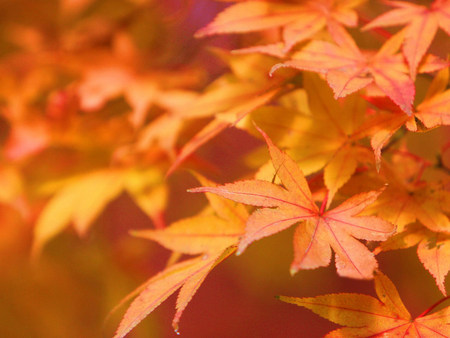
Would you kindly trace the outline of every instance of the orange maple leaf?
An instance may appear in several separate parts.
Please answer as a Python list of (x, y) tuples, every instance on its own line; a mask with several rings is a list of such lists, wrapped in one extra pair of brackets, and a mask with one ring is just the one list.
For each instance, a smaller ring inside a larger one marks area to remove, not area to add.
[[(205, 194), (211, 207), (206, 209), (198, 215), (182, 219), (173, 223), (169, 226), (162, 229), (133, 231), (133, 235), (153, 240), (165, 247), (175, 252), (192, 255), (204, 253), (210, 253), (221, 252), (228, 247), (237, 244), (239, 237), (243, 235), (246, 221), (248, 217), (248, 213), (244, 206), (235, 203), (231, 201), (225, 200), (213, 194)], [(204, 186), (214, 186), (214, 183), (197, 174), (196, 177)]]
[(366, 97), (367, 100), (381, 110), (373, 117), (364, 123), (361, 127), (362, 130), (366, 130), (366, 134), (371, 135), (371, 144), (375, 154), (377, 168), (379, 169), (381, 157), (381, 150), (398, 129), (405, 125), (407, 130), (417, 132), (418, 128), (415, 118), (418, 118), (426, 128), (433, 128), (442, 125), (450, 125), (450, 90), (445, 91), (448, 83), (449, 75), (449, 68), (444, 68), (436, 75), (430, 85), (423, 101), (417, 106), (417, 110), (413, 115), (409, 116), (404, 114), (389, 100), (385, 97)]
[[(210, 271), (218, 264), (236, 250), (236, 245), (240, 236), (242, 236), (248, 213), (245, 207), (211, 194), (206, 194), (211, 206), (199, 215), (180, 220), (163, 229), (134, 231), (133, 235), (153, 240), (176, 253), (194, 255), (201, 254), (199, 256), (168, 267), (145, 283), (129, 295), (126, 299), (140, 292), (138, 296), (129, 307), (116, 332), (116, 337), (123, 337), (135, 326), (174, 292), (181, 288), (176, 305), (177, 310), (172, 323), (173, 328), (178, 332), (178, 323), (184, 310)], [(212, 185), (214, 183), (199, 175), (195, 175), (203, 185)]]
[(248, 55), (232, 56), (221, 51), (216, 51), (217, 55), (223, 59), (231, 69), (233, 73), (228, 73), (218, 78), (196, 99), (194, 103), (180, 109), (171, 116), (186, 119), (214, 118), (196, 134), (182, 147), (168, 171), (167, 176), (172, 173), (192, 154), (200, 147), (226, 129), (233, 126), (254, 110), (269, 103), (280, 92), (281, 84), (285, 79), (285, 74), (275, 79), (268, 79), (267, 72), (274, 63), (274, 58), (261, 55)]
[[(417, 125), (414, 116), (409, 116), (399, 111), (394, 111), (392, 112), (380, 111), (374, 116), (365, 122), (360, 129), (365, 130), (367, 134), (371, 136), (371, 145), (374, 152), (377, 171), (379, 171), (381, 162), (381, 152), (383, 148), (395, 133), (398, 130), (405, 125), (409, 131), (417, 131)], [(374, 102), (370, 98), (370, 102)]]
[[(109, 203), (118, 197), (123, 191), (127, 191), (134, 199), (137, 204), (153, 219), (165, 208), (167, 191), (162, 181), (162, 176), (158, 169), (141, 170), (126, 169), (122, 170), (106, 168), (71, 177), (65, 180), (56, 180), (42, 190), (56, 188), (56, 192), (39, 215), (34, 231), (34, 239), (32, 251), (34, 255), (38, 255), (46, 243), (73, 223), (75, 229), (81, 236), (85, 235), (95, 220)], [(149, 189), (155, 189), (149, 194)]]
[[(336, 193), (353, 175), (359, 164), (368, 162), (371, 157), (366, 147), (361, 145), (359, 141), (368, 135), (366, 127), (361, 126), (366, 117), (366, 105), (363, 99), (355, 95), (350, 95), (339, 101), (334, 100), (331, 89), (315, 74), (308, 74), (303, 75), (303, 89), (298, 89), (280, 97), (278, 106), (255, 110), (247, 119), (254, 121), (273, 138), (279, 139), (278, 146), (288, 150), (289, 155), (300, 165), (304, 174), (308, 175), (323, 169), (325, 185), (329, 191), (327, 208), (330, 205)], [(247, 121), (246, 129), (258, 135), (251, 122)]]
[(356, 217), (367, 205), (374, 202), (382, 191), (373, 191), (354, 196), (333, 210), (325, 211), (326, 199), (324, 200), (321, 209), (317, 206), (312, 198), (308, 184), (301, 170), (293, 160), (278, 149), (261, 129), (261, 134), (265, 137), (275, 170), (285, 188), (266, 181), (254, 180), (241, 181), (216, 187), (203, 187), (190, 189), (191, 192), (210, 192), (241, 203), (264, 207), (255, 211), (247, 220), (246, 231), (238, 246), (238, 254), (242, 253), (249, 244), (258, 239), (269, 236), (285, 229), (298, 222), (305, 222), (296, 231), (294, 242), (295, 257), (291, 267), (291, 274), (301, 269), (312, 269), (323, 266), (328, 266), (331, 259), (331, 248), (336, 252), (336, 266), (339, 274), (346, 277), (370, 279), (377, 264), (373, 254), (360, 242), (353, 237), (369, 240), (384, 240), (395, 231), (395, 226), (379, 218), (371, 216)]
[(132, 108), (132, 111), (129, 117), (130, 122), (136, 127), (141, 127), (146, 121), (148, 109), (155, 104), (167, 108), (173, 108), (164, 103), (170, 100), (175, 103), (179, 98), (174, 98), (174, 92), (193, 83), (199, 78), (199, 74), (190, 70), (177, 70), (176, 73), (163, 70), (150, 72), (138, 75), (136, 71), (125, 65), (120, 63), (114, 63), (107, 59), (102, 61), (107, 65), (95, 65), (89, 67), (83, 63), (84, 69), (83, 68), (84, 77), (77, 89), (80, 100), (80, 106), (82, 110), (89, 111), (94, 111), (102, 108), (109, 101), (122, 95)]
[(273, 89), (266, 92), (257, 91), (244, 98), (240, 95), (241, 100), (242, 99), (246, 101), (236, 105), (221, 113), (234, 116), (234, 123), (222, 120), (217, 118), (211, 121), (183, 146), (168, 171), (167, 175), (170, 175), (175, 170), (193, 153), (200, 147), (226, 129), (231, 127), (250, 112), (267, 103), (277, 94), (278, 89)]
[(423, 265), (435, 279), (437, 285), (440, 291), (447, 297), (447, 293), (445, 287), (445, 279), (450, 269), (450, 235), (442, 233), (433, 232), (418, 223), (415, 223), (407, 226), (405, 230), (391, 237), (374, 250), (375, 253), (386, 251), (409, 248), (417, 245), (417, 254), (419, 259)]
[(381, 48), (378, 52), (361, 52), (356, 44), (349, 34), (343, 30), (336, 29), (334, 38), (338, 45), (328, 42), (315, 40), (298, 52), (293, 54), (292, 59), (276, 65), (272, 68), (271, 73), (282, 67), (291, 67), (296, 69), (317, 72), (325, 74), (328, 83), (333, 90), (336, 98), (343, 97), (364, 88), (374, 82), (379, 89), (390, 98), (404, 111), (410, 116), (412, 112), (412, 105), (415, 94), (414, 83), (408, 73), (408, 69), (402, 55), (397, 53), (403, 38), (403, 31), (390, 38)]
[(439, 72), (433, 80), (427, 92), (425, 99), (418, 106), (415, 115), (427, 128), (432, 128), (441, 125), (450, 125), (450, 90), (445, 90), (449, 82), (449, 68), (447, 67)]
[(364, 27), (364, 29), (401, 25), (407, 24), (404, 39), (403, 48), (403, 52), (409, 64), (411, 77), (414, 79), (419, 64), (429, 47), (436, 34), (439, 27), (445, 31), (450, 36), (450, 1), (446, 0), (435, 0), (429, 8), (425, 6), (403, 1), (384, 1), (388, 4), (396, 8), (379, 16)]
[(208, 25), (197, 32), (195, 36), (200, 37), (218, 34), (233, 33), (242, 33), (260, 31), (278, 27), (282, 28), (282, 37), (284, 44), (283, 52), (287, 52), (296, 44), (302, 41), (309, 39), (326, 27), (333, 36), (335, 25), (343, 26), (356, 27), (358, 19), (357, 14), (353, 9), (363, 0), (347, 0), (343, 1), (327, 0), (321, 0), (319, 1), (307, 1), (301, 4), (282, 4), (264, 1), (248, 1), (236, 4), (227, 8), (222, 12)]
[(413, 319), (401, 300), (397, 290), (392, 282), (383, 273), (375, 273), (375, 288), (378, 298), (366, 295), (349, 293), (331, 294), (315, 297), (301, 298), (280, 296), (279, 300), (307, 308), (320, 316), (340, 325), (347, 326), (328, 333), (325, 337), (427, 337), (448, 337), (450, 333), (450, 306), (429, 315), (434, 308), (449, 298), (442, 299), (417, 317)]
[(446, 204), (449, 200), (443, 201), (441, 194), (445, 194), (446, 188), (438, 181), (434, 182), (429, 180), (426, 182), (420, 179), (424, 171), (431, 163), (406, 151), (398, 150), (392, 157), (392, 163), (383, 162), (381, 173), (385, 178), (389, 185), (382, 195), (368, 209), (372, 212), (396, 225), (398, 233), (403, 231), (405, 226), (418, 220), (426, 227), (432, 231), (450, 233), (450, 219), (446, 214), (448, 208)]
[(171, 266), (158, 274), (145, 283), (145, 287), (139, 295), (132, 303), (126, 312), (118, 328), (114, 337), (116, 338), (125, 336), (142, 320), (172, 294), (181, 288), (177, 299), (176, 306), (177, 311), (173, 320), (172, 324), (176, 332), (178, 332), (178, 322), (184, 310), (210, 271), (219, 263), (233, 252), (236, 248), (231, 248), (222, 252), (217, 252), (214, 254), (196, 257)]

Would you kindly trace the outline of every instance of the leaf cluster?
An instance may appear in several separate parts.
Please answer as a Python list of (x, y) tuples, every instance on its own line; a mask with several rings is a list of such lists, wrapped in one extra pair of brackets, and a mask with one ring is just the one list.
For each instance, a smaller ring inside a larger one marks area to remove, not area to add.
[[(117, 13), (101, 1), (61, 1), (58, 8), (68, 25), (47, 17), (50, 33), (24, 14), (5, 22), (7, 35), (13, 37), (12, 46), (3, 41), (0, 125), (1, 134), (0, 202), (21, 215), (23, 221), (33, 225), (32, 255), (38, 257), (47, 243), (71, 225), (83, 237), (109, 203), (126, 193), (153, 222), (154, 228), (132, 231), (132, 235), (156, 242), (172, 252), (167, 267), (139, 287), (115, 334), (122, 338), (172, 294), (179, 290), (173, 326), (177, 332), (181, 315), (211, 270), (232, 254), (242, 255), (250, 244), (294, 226), (292, 274), (333, 264), (339, 277), (374, 280), (377, 297), (350, 293), (301, 298), (281, 297), (283, 301), (296, 304), (345, 327), (328, 333), (328, 337), (405, 336), (450, 336), (449, 307), (413, 318), (404, 306), (393, 283), (380, 270), (377, 254), (417, 246), (418, 259), (433, 277), (442, 295), (447, 296), (445, 278), (450, 270), (450, 106), (449, 71), (450, 0), (436, 0), (427, 5), (404, 1), (324, 0), (314, 1), (260, 1), (230, 0), (204, 27), (190, 27), (187, 17), (199, 10), (192, 2), (169, 18), (170, 7), (154, 1), (126, 1)], [(246, 167), (233, 182), (219, 184), (209, 179), (231, 169), (218, 167), (201, 152), (204, 148), (219, 149), (216, 136), (236, 128), (255, 141), (247, 154), (237, 154), (228, 167), (240, 162)], [(172, 178), (187, 168), (201, 186), (189, 189), (189, 193), (205, 193), (207, 201), (201, 210), (166, 223)], [(202, 42), (220, 34), (232, 39), (232, 50), (213, 48), (206, 57)], [(432, 134), (438, 140), (417, 146), (412, 142)], [(206, 65), (213, 57), (225, 66), (216, 68)], [(146, 23), (155, 22), (152, 30), (142, 33)]]

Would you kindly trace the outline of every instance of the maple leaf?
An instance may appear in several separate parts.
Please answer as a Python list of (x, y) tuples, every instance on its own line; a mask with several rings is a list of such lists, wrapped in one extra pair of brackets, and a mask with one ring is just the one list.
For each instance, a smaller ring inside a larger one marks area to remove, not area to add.
[(450, 235), (442, 233), (433, 232), (418, 223), (414, 223), (407, 226), (404, 231), (391, 237), (373, 251), (377, 253), (382, 251), (386, 251), (409, 248), (417, 245), (417, 254), (419, 259), (423, 265), (435, 279), (437, 285), (440, 291), (447, 297), (447, 293), (445, 287), (445, 279), (450, 269)]
[(266, 72), (273, 63), (273, 58), (266, 57), (261, 55), (230, 56), (220, 51), (215, 52), (227, 63), (232, 70), (232, 74), (227, 74), (215, 80), (195, 102), (187, 108), (180, 109), (175, 115), (186, 119), (205, 118), (215, 117), (182, 147), (168, 171), (168, 176), (183, 162), (200, 147), (227, 128), (233, 126), (248, 114), (271, 101), (279, 91), (281, 83), (285, 77), (281, 76), (273, 81), (267, 78)]
[(404, 111), (410, 116), (412, 112), (412, 104), (415, 94), (414, 84), (408, 73), (408, 69), (401, 54), (396, 54), (404, 35), (403, 30), (390, 38), (381, 48), (378, 52), (361, 52), (349, 34), (344, 31), (337, 31), (336, 37), (337, 45), (326, 41), (313, 41), (299, 51), (293, 54), (291, 60), (276, 65), (272, 68), (271, 73), (282, 67), (291, 67), (296, 69), (317, 72), (325, 74), (328, 83), (333, 90), (336, 98), (343, 97), (364, 88), (374, 81), (380, 90), (390, 98)]
[[(116, 337), (124, 337), (132, 328), (179, 288), (181, 288), (177, 301), (176, 307), (177, 311), (172, 323), (174, 329), (178, 332), (178, 323), (185, 308), (211, 269), (236, 250), (236, 244), (244, 232), (245, 220), (249, 217), (245, 207), (211, 194), (206, 194), (212, 210), (207, 209), (199, 215), (178, 221), (163, 229), (134, 231), (134, 235), (152, 240), (175, 252), (192, 255), (201, 254), (201, 256), (170, 266), (146, 282), (144, 286), (138, 288), (141, 292), (128, 309), (116, 333)], [(214, 183), (196, 173), (197, 178), (203, 185), (214, 185)]]
[(357, 216), (366, 206), (374, 202), (381, 191), (373, 191), (354, 196), (336, 208), (325, 212), (326, 201), (324, 201), (320, 210), (313, 200), (306, 180), (299, 166), (289, 157), (277, 148), (264, 132), (260, 130), (268, 145), (274, 168), (285, 188), (266, 181), (254, 180), (241, 181), (216, 187), (203, 187), (190, 189), (191, 192), (210, 192), (240, 203), (263, 207), (255, 211), (247, 221), (245, 233), (238, 245), (238, 254), (242, 253), (249, 244), (258, 239), (269, 236), (283, 230), (296, 223), (305, 222), (297, 228), (294, 240), (294, 248), (295, 256), (290, 271), (294, 273), (301, 269), (312, 269), (322, 266), (328, 266), (331, 259), (331, 248), (336, 252), (336, 266), (339, 274), (346, 277), (370, 279), (377, 264), (373, 254), (360, 242), (353, 237), (369, 240), (384, 240), (395, 231), (395, 226), (379, 218), (371, 216)]
[[(169, 96), (175, 88), (181, 88), (191, 84), (198, 74), (190, 70), (183, 70), (177, 71), (176, 76), (172, 76), (171, 71), (155, 71), (137, 75), (135, 70), (131, 69), (127, 66), (116, 62), (111, 65), (101, 65), (92, 66), (84, 70), (84, 78), (78, 86), (77, 91), (80, 98), (80, 107), (86, 111), (95, 111), (101, 108), (110, 100), (119, 97), (123, 95), (126, 100), (131, 106), (133, 110), (129, 118), (134, 126), (139, 127), (144, 124), (148, 109), (154, 104), (159, 104), (161, 100), (166, 101), (166, 91)], [(110, 60), (101, 60), (107, 64), (111, 62)]]
[(362, 126), (366, 113), (366, 105), (364, 100), (355, 95), (349, 96), (338, 102), (333, 99), (333, 94), (324, 81), (314, 74), (305, 74), (303, 80), (304, 89), (298, 89), (279, 98), (279, 105), (257, 110), (247, 117), (245, 128), (250, 131), (254, 130), (251, 120), (265, 130), (272, 138), (277, 137), (280, 148), (287, 149), (289, 154), (300, 166), (306, 176), (324, 168), (325, 185), (329, 190), (328, 205), (332, 202), (334, 195), (350, 178), (354, 173), (359, 163), (367, 161), (371, 154), (357, 142), (367, 136), (367, 128)]
[(113, 199), (118, 195), (122, 188), (121, 175), (118, 171), (99, 171), (82, 176), (74, 179), (70, 182), (55, 195), (46, 206), (42, 212), (37, 222), (34, 232), (34, 252), (38, 252), (43, 245), (51, 238), (60, 232), (73, 220), (75, 227), (80, 234), (83, 234), (91, 223), (100, 213), (103, 208)]
[(296, 44), (300, 42), (311, 38), (326, 27), (332, 35), (335, 25), (354, 27), (357, 25), (357, 13), (352, 9), (364, 1), (355, 0), (339, 1), (319, 0), (321, 1), (307, 1), (301, 4), (282, 4), (264, 1), (249, 1), (235, 4), (227, 8), (222, 12), (208, 25), (197, 32), (195, 37), (202, 37), (216, 34), (235, 33), (244, 33), (265, 30), (278, 27), (282, 28), (282, 37), (284, 45), (283, 52), (287, 52)]
[(131, 151), (135, 153), (143, 153), (156, 144), (169, 155), (168, 156), (172, 159), (176, 157), (176, 144), (180, 131), (185, 121), (181, 118), (174, 117), (173, 114), (167, 113), (156, 118), (150, 123), (143, 128), (139, 135), (137, 142), (132, 147)]
[[(72, 177), (62, 182), (56, 182), (57, 191), (47, 204), (39, 216), (34, 231), (33, 253), (37, 255), (45, 243), (62, 231), (72, 222), (76, 230), (80, 235), (84, 235), (94, 221), (108, 204), (117, 197), (125, 190), (135, 197), (137, 204), (152, 217), (156, 217), (165, 204), (166, 194), (165, 188), (160, 186), (162, 175), (158, 170), (152, 169), (144, 171), (103, 169)], [(154, 192), (148, 193), (149, 188), (156, 188)]]
[(50, 142), (49, 130), (45, 124), (40, 121), (35, 121), (32, 123), (21, 123), (17, 121), (13, 121), (16, 122), (11, 131), (4, 148), (4, 155), (11, 160), (15, 161), (38, 154), (49, 146)]
[(168, 227), (163, 229), (135, 231), (131, 234), (140, 237), (153, 240), (165, 247), (173, 251), (180, 252), (193, 255), (205, 252), (217, 251), (217, 248), (226, 247), (236, 243), (238, 238), (243, 234), (239, 226), (234, 226), (227, 221), (220, 218), (214, 215), (206, 215), (202, 216), (197, 216), (183, 219), (172, 224)]
[(408, 336), (417, 337), (448, 337), (450, 333), (450, 306), (431, 314), (428, 313), (448, 298), (445, 298), (438, 302), (414, 319), (405, 307), (393, 283), (384, 274), (377, 272), (374, 279), (376, 291), (378, 298), (361, 294), (345, 293), (303, 298), (280, 296), (280, 300), (309, 309), (320, 316), (345, 327), (330, 332), (324, 337), (404, 337)]
[(449, 68), (447, 67), (439, 72), (432, 81), (424, 99), (418, 106), (415, 115), (427, 128), (432, 128), (441, 125), (450, 125), (450, 90), (445, 90), (449, 81)]
[(284, 44), (280, 42), (276, 43), (251, 47), (235, 49), (231, 51), (234, 54), (247, 54), (258, 53), (267, 55), (282, 59), (283, 58), (285, 57), (286, 53), (284, 46)]
[(178, 111), (183, 110), (192, 105), (197, 101), (199, 96), (196, 92), (183, 90), (172, 90), (158, 93), (157, 105), (164, 109), (164, 113), (158, 116), (145, 125), (139, 132), (138, 138), (135, 143), (131, 145), (130, 150), (134, 153), (143, 153), (147, 152), (149, 148), (156, 146), (165, 152), (171, 159), (175, 159), (176, 155), (176, 144), (181, 130), (185, 123), (190, 118), (181, 114), (177, 114)]
[(366, 25), (363, 29), (401, 25), (407, 24), (406, 29), (403, 46), (403, 52), (409, 64), (411, 76), (414, 79), (419, 64), (429, 47), (436, 34), (439, 27), (445, 31), (450, 36), (450, 1), (446, 0), (436, 0), (428, 7), (408, 2), (398, 1), (384, 1), (388, 4), (396, 8), (381, 15)]
[(251, 93), (250, 97), (244, 98), (245, 102), (231, 108), (221, 113), (231, 115), (235, 122), (230, 122), (219, 119), (214, 119), (202, 129), (190, 140), (183, 146), (168, 171), (167, 175), (170, 175), (184, 161), (201, 146), (219, 134), (227, 128), (232, 126), (245, 116), (255, 109), (269, 102), (277, 93), (279, 89), (274, 89), (267, 92), (263, 92), (259, 91)]
[(450, 236), (446, 234), (435, 233), (434, 236), (430, 236), (427, 241), (423, 239), (419, 244), (417, 250), (417, 255), (424, 266), (431, 274), (434, 278), (439, 289), (444, 295), (447, 295), (444, 284), (446, 276), (450, 270)]
[(371, 145), (374, 152), (377, 171), (380, 169), (381, 157), (381, 151), (398, 129), (405, 125), (407, 129), (411, 131), (417, 131), (417, 127), (414, 116), (410, 116), (406, 115), (402, 112), (396, 111), (392, 112), (380, 111), (375, 116), (365, 122), (360, 129), (365, 130), (366, 134), (371, 135)]
[(142, 320), (173, 293), (180, 289), (176, 304), (176, 312), (172, 324), (176, 332), (178, 332), (178, 322), (185, 308), (208, 274), (215, 266), (232, 253), (236, 249), (231, 249), (209, 255), (201, 256), (172, 265), (156, 275), (146, 282), (146, 286), (133, 302), (127, 310), (115, 334), (114, 338), (123, 337), (126, 335)]
[[(212, 194), (206, 194), (213, 212), (213, 214), (207, 209), (200, 213), (200, 215), (182, 219), (163, 229), (134, 231), (132, 235), (153, 240), (165, 247), (176, 252), (193, 255), (203, 253), (208, 253), (222, 251), (228, 247), (237, 244), (239, 237), (243, 235), (244, 231), (245, 223), (248, 217), (248, 213), (244, 207), (235, 203), (218, 197)], [(216, 184), (197, 174), (196, 174), (197, 179), (204, 185), (211, 186)]]
[(450, 220), (445, 211), (445, 200), (443, 203), (439, 195), (447, 190), (439, 181), (434, 181), (430, 180), (425, 182), (420, 179), (424, 169), (430, 164), (419, 157), (413, 155), (406, 151), (399, 150), (392, 157), (392, 163), (384, 162), (381, 173), (389, 185), (375, 203), (368, 208), (372, 212), (385, 219), (397, 225), (397, 231), (401, 232), (407, 224), (412, 223), (418, 220), (426, 227), (432, 231), (450, 233)]
[[(138, 128), (145, 124), (150, 108), (155, 105), (159, 105), (166, 93), (171, 91), (191, 88), (198, 85), (203, 77), (203, 69), (187, 66), (177, 67), (162, 65), (154, 58), (152, 58), (153, 67), (147, 63), (144, 65), (141, 61), (138, 48), (135, 44), (133, 32), (111, 32), (114, 36), (116, 46), (110, 50), (93, 50), (82, 56), (67, 55), (64, 61), (77, 71), (81, 75), (81, 79), (74, 84), (78, 96), (81, 109), (85, 111), (96, 111), (104, 107), (107, 102), (122, 96), (132, 109), (128, 116), (129, 120), (134, 127)], [(87, 31), (95, 30), (100, 27), (84, 27)], [(103, 21), (97, 23), (96, 21), (90, 23), (96, 25), (104, 25)], [(69, 44), (74, 43), (78, 45), (79, 41), (64, 41)], [(88, 34), (83, 34), (79, 38), (84, 40)], [(113, 26), (107, 25), (106, 30), (110, 30)], [(135, 19), (139, 20), (139, 15)]]
[(423, 101), (418, 105), (417, 110), (412, 116), (403, 115), (400, 110), (393, 107), (387, 99), (378, 97), (364, 97), (370, 102), (382, 110), (372, 118), (365, 122), (361, 129), (366, 131), (367, 134), (371, 135), (371, 145), (375, 154), (377, 168), (379, 171), (381, 158), (381, 150), (394, 134), (398, 130), (404, 125), (407, 130), (415, 132), (419, 130), (415, 118), (417, 118), (423, 123), (426, 128), (433, 128), (440, 125), (450, 125), (450, 117), (449, 113), (450, 107), (450, 91), (445, 91), (448, 82), (449, 74), (448, 67), (441, 70), (434, 78), (430, 85)]
[(123, 172), (123, 190), (127, 192), (144, 213), (148, 215), (156, 227), (165, 227), (164, 219), (161, 219), (161, 214), (163, 210), (165, 210), (169, 192), (167, 185), (164, 181), (161, 171), (153, 167), (149, 167), (145, 170), (140, 170), (131, 168)]

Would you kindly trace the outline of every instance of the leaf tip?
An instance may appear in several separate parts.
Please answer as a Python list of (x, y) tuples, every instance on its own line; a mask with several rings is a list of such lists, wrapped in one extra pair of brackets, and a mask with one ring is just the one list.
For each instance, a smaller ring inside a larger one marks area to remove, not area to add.
[(291, 276), (291, 277), (295, 275), (299, 270), (297, 267), (291, 267), (289, 271)]
[(207, 27), (204, 27), (198, 30), (194, 33), (194, 37), (197, 38), (202, 38), (207, 36), (208, 34), (209, 36), (207, 28), (210, 26), (205, 26)]
[(176, 323), (174, 324), (173, 325), (174, 332), (176, 335), (180, 335), (179, 327), (177, 323)]
[(265, 141), (269, 147), (269, 149), (271, 145), (273, 145), (272, 141), (271, 140), (267, 134), (253, 121), (253, 124), (254, 126), (257, 130), (263, 137)]
[(282, 63), (278, 63), (273, 66), (269, 72), (269, 76), (272, 77), (273, 77), (273, 75), (278, 69), (283, 68), (288, 66)]
[(378, 175), (380, 172), (381, 166), (381, 162), (380, 164), (381, 160), (380, 159), (376, 159), (376, 164), (375, 162), (376, 166), (376, 171)]
[[(381, 246), (379, 246), (375, 248), (372, 252), (374, 256), (378, 255), (379, 253), (383, 251)], [(375, 270), (374, 272), (375, 276), (377, 273)]]
[(174, 171), (178, 168), (180, 161), (175, 160), (174, 164), (173, 162), (172, 164), (167, 171), (164, 177), (165, 181), (166, 180), (172, 175)]
[(204, 189), (204, 187), (199, 187), (195, 188), (190, 188), (186, 190), (187, 192), (192, 193), (205, 192)]
[(278, 295), (276, 297), (277, 300), (289, 303), (289, 299), (290, 297)]
[(130, 236), (135, 236), (133, 237), (139, 236), (140, 231), (138, 230), (129, 230), (128, 232)]
[(241, 242), (238, 247), (236, 252), (236, 256), (240, 256), (244, 251), (248, 245), (247, 243), (243, 242)]
[(155, 232), (159, 231), (158, 230), (152, 229), (139, 230), (133, 229), (134, 230), (129, 230), (128, 233), (131, 236), (139, 238), (148, 239), (152, 239)]

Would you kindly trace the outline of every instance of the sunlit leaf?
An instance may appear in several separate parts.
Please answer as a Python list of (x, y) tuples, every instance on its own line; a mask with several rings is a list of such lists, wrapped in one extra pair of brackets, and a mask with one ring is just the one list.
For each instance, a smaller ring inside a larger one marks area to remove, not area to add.
[(305, 298), (288, 297), (282, 296), (278, 298), (285, 302), (294, 304), (309, 309), (320, 316), (345, 327), (328, 333), (325, 337), (355, 337), (382, 336), (403, 337), (407, 336), (422, 337), (433, 336), (446, 337), (450, 332), (448, 322), (450, 314), (450, 308), (446, 307), (432, 314), (427, 311), (413, 319), (405, 307), (399, 296), (398, 292), (393, 283), (379, 271), (375, 276), (375, 289), (379, 299), (367, 295), (348, 293), (334, 294)]
[(190, 189), (191, 192), (210, 192), (241, 203), (265, 207), (257, 210), (249, 217), (244, 235), (241, 240), (238, 247), (238, 254), (242, 253), (248, 245), (256, 240), (272, 235), (285, 229), (296, 223), (304, 223), (299, 226), (296, 236), (299, 240), (294, 242), (295, 258), (290, 270), (294, 273), (300, 269), (329, 265), (331, 253), (330, 247), (336, 252), (336, 266), (339, 274), (348, 277), (370, 279), (377, 264), (373, 255), (357, 238), (371, 240), (384, 240), (393, 233), (395, 229), (393, 225), (373, 216), (356, 217), (364, 208), (375, 201), (381, 191), (374, 191), (354, 196), (336, 208), (328, 211), (324, 211), (324, 206), (319, 210), (312, 198), (308, 184), (299, 167), (293, 160), (275, 146), (265, 133), (260, 131), (266, 139), (274, 168), (284, 187), (263, 181), (240, 181), (216, 187), (206, 187)]

